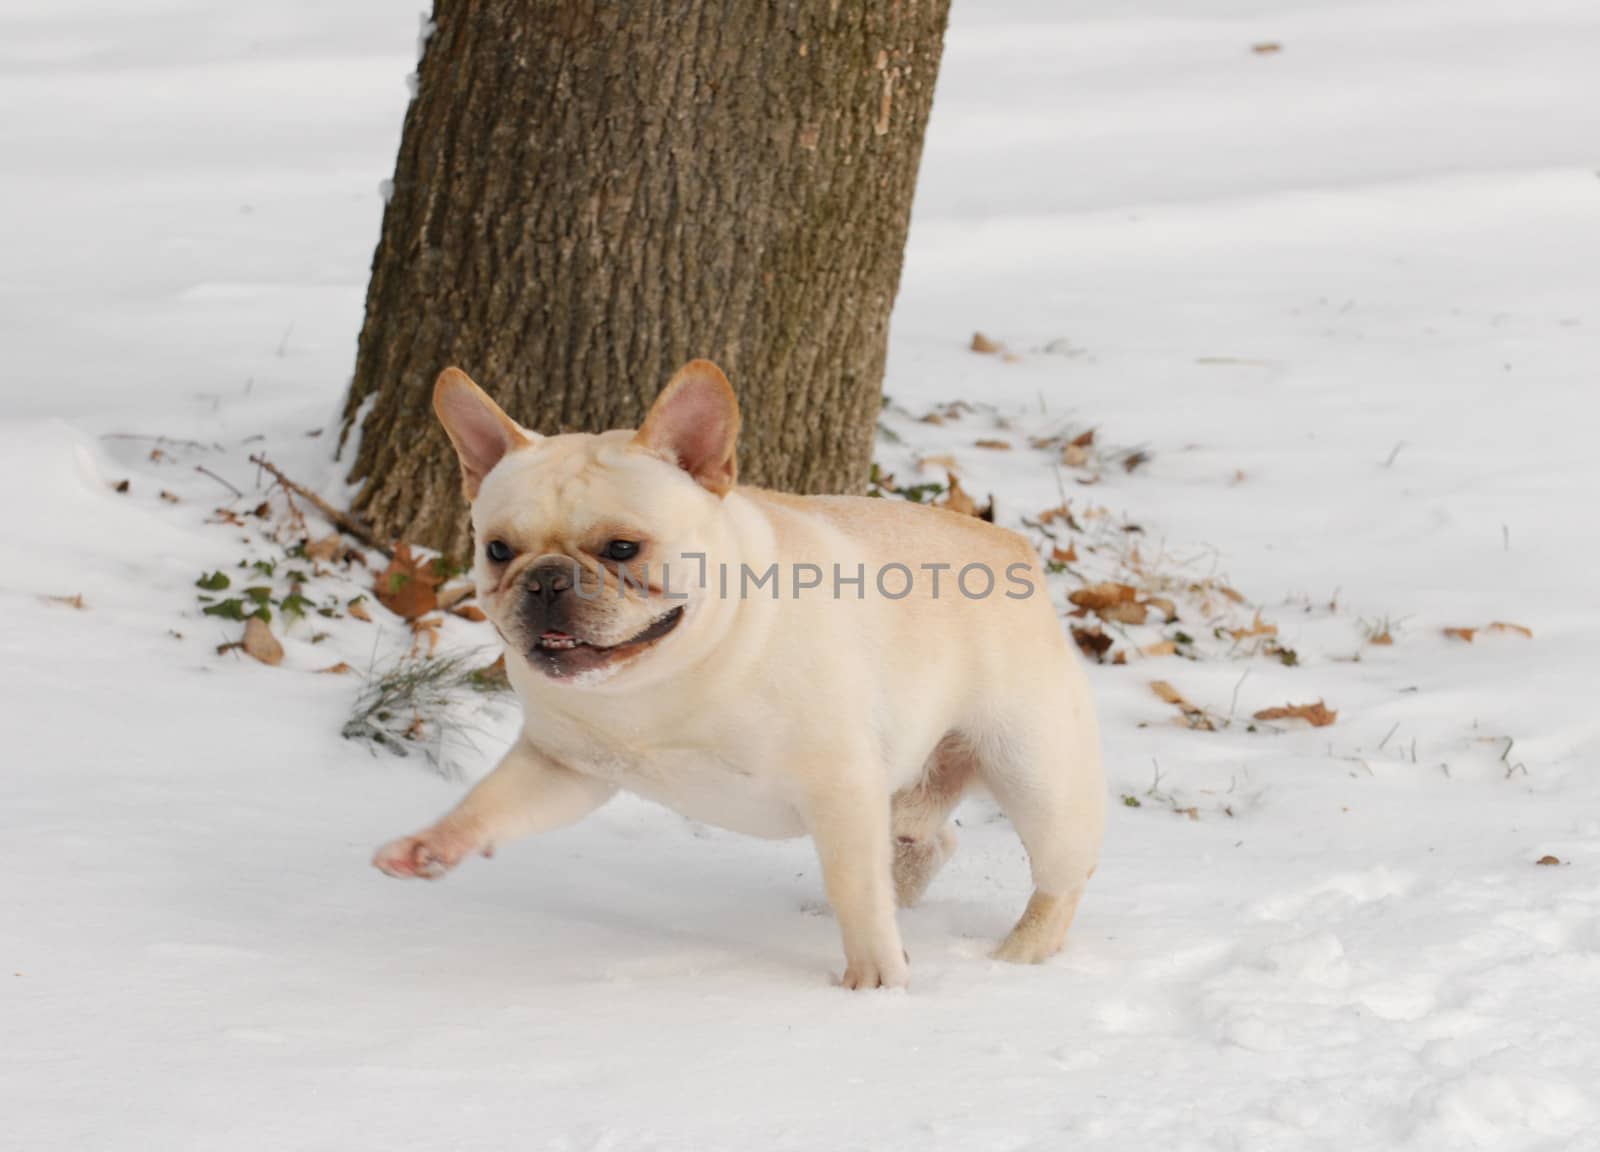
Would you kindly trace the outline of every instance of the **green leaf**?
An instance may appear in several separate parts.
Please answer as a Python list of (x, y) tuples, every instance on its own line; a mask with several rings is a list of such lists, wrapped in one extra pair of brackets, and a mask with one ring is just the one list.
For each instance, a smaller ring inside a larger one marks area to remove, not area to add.
[(254, 586), (244, 589), (244, 594), (258, 605), (266, 605), (270, 602), (273, 589), (269, 586)]
[(299, 618), (305, 615), (307, 611), (313, 608), (313, 602), (308, 598), (297, 593), (291, 593), (283, 598), (280, 603), (280, 607), (287, 618)]
[(243, 621), (246, 617), (243, 602), (237, 598), (231, 598), (203, 608), (203, 614), (232, 620)]
[(220, 569), (208, 575), (204, 575), (196, 582), (196, 586), (208, 591), (221, 591), (229, 588), (231, 584), (230, 578)]

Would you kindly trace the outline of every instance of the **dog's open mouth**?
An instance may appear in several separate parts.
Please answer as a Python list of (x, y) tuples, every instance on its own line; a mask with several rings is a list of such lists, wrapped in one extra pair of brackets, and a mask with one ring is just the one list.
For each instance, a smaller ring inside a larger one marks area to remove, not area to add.
[(601, 668), (633, 656), (670, 633), (682, 619), (684, 610), (681, 605), (657, 618), (639, 632), (625, 640), (611, 645), (598, 645), (574, 635), (556, 630), (546, 630), (534, 641), (529, 661), (552, 677), (566, 677)]

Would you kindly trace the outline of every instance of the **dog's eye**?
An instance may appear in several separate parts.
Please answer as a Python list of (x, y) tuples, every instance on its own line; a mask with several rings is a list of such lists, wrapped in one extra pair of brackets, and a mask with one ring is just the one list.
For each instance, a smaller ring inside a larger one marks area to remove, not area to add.
[(504, 541), (497, 538), (488, 542), (485, 551), (488, 558), (491, 562), (498, 564), (504, 564), (510, 561), (514, 555), (511, 547)]
[(640, 546), (638, 542), (618, 539), (609, 542), (605, 549), (605, 557), (617, 561), (627, 561), (632, 559), (638, 554)]

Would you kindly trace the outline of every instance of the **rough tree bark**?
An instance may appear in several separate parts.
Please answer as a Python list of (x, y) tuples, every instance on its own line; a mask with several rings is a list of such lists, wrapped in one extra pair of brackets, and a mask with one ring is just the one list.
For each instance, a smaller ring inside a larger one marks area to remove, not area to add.
[(521, 422), (544, 432), (634, 426), (671, 372), (693, 357), (712, 357), (728, 371), (745, 411), (740, 480), (798, 491), (853, 491), (866, 481), (888, 337), (887, 333), (950, 0), (436, 0), (433, 31), (421, 61), (374, 262), (341, 442), (361, 423), (350, 479), (361, 482), (355, 509), (382, 533), (465, 554), (468, 536), (455, 462), (428, 408), (433, 379), (445, 365), (461, 365)]

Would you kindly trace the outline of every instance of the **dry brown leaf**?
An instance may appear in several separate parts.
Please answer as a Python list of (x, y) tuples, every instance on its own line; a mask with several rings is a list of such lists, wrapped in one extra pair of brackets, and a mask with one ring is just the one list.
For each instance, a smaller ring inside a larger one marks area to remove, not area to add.
[(379, 601), (396, 614), (408, 620), (415, 620), (433, 610), (437, 604), (436, 589), (439, 583), (439, 576), (435, 564), (428, 560), (417, 560), (407, 542), (402, 541), (396, 546), (394, 559), (376, 578), (374, 591)]
[(333, 533), (326, 536), (306, 543), (303, 550), (306, 557), (314, 561), (331, 562), (338, 558), (345, 551), (341, 534)]
[(177, 504), (180, 498), (170, 491), (166, 490), (160, 490), (159, 495), (160, 499), (171, 504)]
[(129, 492), (131, 487), (129, 479), (123, 479), (113, 484), (113, 490), (120, 494), (125, 494)]
[(1127, 455), (1123, 460), (1122, 464), (1125, 471), (1130, 474), (1148, 461), (1150, 457), (1148, 453), (1142, 450), (1135, 450)]
[(1372, 635), (1369, 639), (1369, 643), (1375, 646), (1392, 646), (1394, 642), (1392, 634), (1387, 628)]
[(1312, 727), (1323, 727), (1334, 723), (1338, 715), (1337, 711), (1329, 710), (1321, 700), (1308, 704), (1293, 704), (1264, 709), (1253, 713), (1254, 719), (1261, 721), (1292, 719), (1306, 720)]
[(935, 454), (917, 457), (917, 467), (922, 468), (938, 468), (951, 473), (960, 473), (960, 466), (958, 462), (951, 454)]
[(488, 617), (481, 608), (473, 604), (463, 604), (450, 610), (452, 615), (474, 622), (484, 622)]
[(437, 607), (443, 610), (450, 610), (475, 595), (475, 587), (470, 583), (459, 582), (447, 586), (439, 590), (436, 595)]
[(1138, 651), (1146, 657), (1176, 656), (1177, 652), (1177, 644), (1175, 640), (1167, 639), (1143, 647)]
[(1136, 602), (1138, 598), (1138, 590), (1129, 585), (1112, 582), (1105, 582), (1073, 590), (1067, 598), (1076, 606), (1098, 612), (1116, 605)]
[(982, 354), (996, 354), (1002, 352), (1004, 348), (1002, 344), (989, 338), (980, 331), (974, 333), (970, 346), (971, 351)]
[(1155, 596), (1148, 596), (1144, 602), (1150, 607), (1161, 613), (1166, 623), (1172, 623), (1177, 621), (1179, 617), (1176, 604), (1171, 600), (1165, 597)]
[(1498, 621), (1488, 624), (1487, 631), (1502, 633), (1510, 632), (1530, 639), (1534, 637), (1532, 630), (1524, 626), (1507, 622)]
[(1052, 549), (1051, 558), (1052, 562), (1065, 565), (1075, 563), (1078, 559), (1078, 554), (1074, 542), (1069, 542), (1068, 546), (1065, 550), (1056, 545)]
[(1081, 527), (1071, 512), (1069, 504), (1065, 503), (1040, 513), (1038, 519), (1041, 524), (1048, 525), (1058, 522), (1064, 523), (1068, 527), (1075, 531), (1080, 531)]
[(947, 472), (948, 491), (938, 506), (964, 515), (977, 516), (980, 510), (976, 501), (962, 489), (958, 480), (953, 472)]
[(1277, 42), (1269, 42), (1252, 43), (1251, 49), (1252, 53), (1259, 55), (1279, 54), (1282, 50), (1282, 45)]
[(1163, 701), (1176, 706), (1183, 707), (1190, 706), (1186, 700), (1168, 681), (1156, 681), (1151, 684), (1152, 691)]
[(1215, 725), (1204, 709), (1188, 701), (1167, 681), (1156, 681), (1151, 683), (1151, 689), (1163, 701), (1179, 709), (1190, 726), (1199, 730), (1214, 731)]
[(980, 439), (975, 442), (975, 447), (982, 449), (997, 451), (1008, 451), (1012, 450), (1013, 446), (1009, 441), (998, 439)]
[(1084, 448), (1088, 448), (1094, 444), (1096, 433), (1095, 429), (1090, 428), (1073, 439), (1070, 443), (1073, 446)]
[(1240, 593), (1228, 586), (1219, 584), (1216, 588), (1217, 592), (1234, 603), (1243, 605), (1247, 602), (1245, 597)]
[(1072, 442), (1064, 447), (1061, 454), (1061, 462), (1063, 466), (1074, 468), (1082, 468), (1087, 467), (1090, 461), (1090, 454), (1088, 448)]
[(257, 615), (247, 619), (241, 644), (245, 652), (260, 662), (272, 666), (280, 665), (284, 656), (284, 650), (266, 622)]
[(1105, 655), (1113, 645), (1113, 638), (1105, 634), (1097, 624), (1092, 627), (1072, 626), (1071, 631), (1074, 640), (1081, 651), (1087, 656), (1099, 662), (1103, 662)]
[(939, 413), (935, 411), (930, 411), (919, 418), (920, 422), (932, 425), (943, 425), (946, 419)]
[(1225, 630), (1236, 642), (1259, 636), (1276, 636), (1278, 632), (1276, 624), (1264, 621), (1259, 611), (1257, 611), (1251, 624), (1246, 627)]
[(364, 598), (359, 598), (348, 605), (347, 612), (352, 617), (365, 622), (371, 622), (372, 618), (366, 606)]
[(1563, 863), (1559, 858), (1553, 855), (1546, 855), (1535, 861), (1538, 866), (1558, 866)]
[(1477, 632), (1477, 628), (1457, 627), (1447, 627), (1442, 630), (1447, 638), (1462, 640), (1468, 643), (1472, 643)]
[(82, 593), (70, 595), (46, 595), (41, 598), (46, 602), (63, 605), (80, 611), (87, 610), (87, 605)]
[(1111, 604), (1094, 610), (1102, 618), (1114, 622), (1132, 625), (1139, 625), (1145, 623), (1148, 617), (1149, 609), (1148, 605), (1135, 601)]
[(330, 674), (341, 675), (353, 673), (354, 669), (347, 663), (342, 661), (321, 669), (316, 670), (318, 674)]

